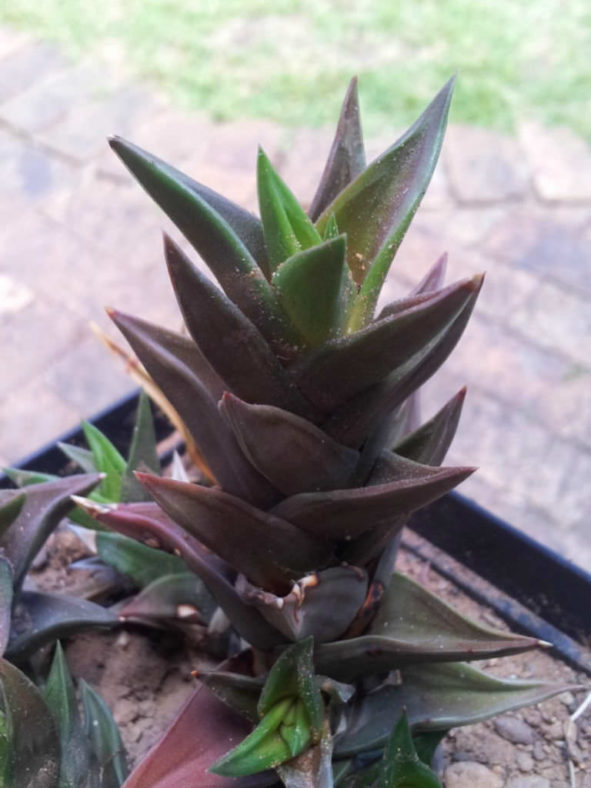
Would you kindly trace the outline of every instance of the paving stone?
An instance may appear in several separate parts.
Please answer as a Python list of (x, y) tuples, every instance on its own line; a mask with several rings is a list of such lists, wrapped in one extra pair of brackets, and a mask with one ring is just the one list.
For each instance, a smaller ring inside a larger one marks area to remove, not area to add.
[(536, 289), (531, 295), (526, 310), (514, 316), (514, 322), (523, 333), (541, 346), (560, 352), (586, 368), (591, 358), (591, 298), (568, 292), (550, 282), (540, 281)]
[(108, 151), (114, 159), (114, 155), (107, 147), (107, 136), (116, 135), (131, 137), (136, 126), (158, 112), (158, 101), (144, 89), (131, 86), (127, 86), (116, 90), (106, 97), (102, 96), (84, 100), (76, 104), (75, 111), (67, 113), (63, 119), (37, 135), (37, 141), (65, 156), (80, 162), (85, 162)]
[(39, 207), (48, 199), (56, 200), (58, 195), (71, 190), (79, 176), (71, 167), (52, 157), (31, 143), (20, 140), (0, 131), (0, 166), (2, 170), (2, 178), (0, 182), (0, 203), (2, 210), (4, 225), (10, 227), (13, 223), (12, 219), (17, 218), (22, 212), (34, 206)]
[(2, 407), (0, 411), (0, 453), (5, 459), (5, 464), (12, 465), (39, 449), (79, 423), (80, 415), (46, 387), (40, 379), (34, 379), (8, 395), (2, 397)]
[[(3, 347), (2, 354), (3, 372), (0, 382), (0, 395), (5, 395), (24, 385), (43, 371), (73, 343), (78, 339), (84, 329), (82, 324), (66, 308), (56, 308), (56, 304), (44, 299), (36, 298), (30, 305), (16, 313), (0, 315), (0, 333)], [(35, 399), (29, 401), (29, 406), (35, 406)]]
[(538, 214), (534, 212), (528, 216), (518, 215), (505, 217), (492, 230), (482, 247), (500, 259), (511, 262), (538, 275), (546, 276), (571, 288), (591, 292), (591, 239), (578, 232), (578, 224), (584, 221), (586, 214), (580, 212), (571, 214), (570, 224), (549, 212)]
[(566, 442), (548, 433), (538, 424), (532, 421), (522, 412), (508, 408), (480, 390), (477, 395), (475, 387), (470, 387), (471, 393), (464, 406), (462, 418), (467, 427), (459, 429), (454, 444), (455, 452), (460, 451), (467, 461), (478, 465), (480, 478), (499, 488), (505, 488), (506, 500), (512, 504), (526, 507), (531, 505), (540, 509), (551, 511), (559, 505), (561, 491), (565, 479), (577, 461), (580, 451)]
[(0, 105), (0, 119), (23, 133), (33, 134), (43, 131), (66, 116), (67, 112), (84, 98), (93, 94), (101, 83), (101, 74), (95, 67), (87, 65), (64, 68), (59, 73), (50, 75), (38, 80), (29, 88)]
[(504, 407), (516, 408), (526, 413), (548, 432), (568, 440), (573, 439), (582, 445), (591, 446), (591, 405), (588, 386), (591, 381), (591, 371), (580, 370), (576, 374), (568, 360), (527, 343), (500, 324), (493, 323), (476, 314), (472, 319), (459, 344), (446, 364), (445, 369), (456, 371), (462, 382), (475, 385), (504, 403)]
[(525, 197), (528, 189), (528, 171), (524, 165), (522, 153), (515, 139), (487, 129), (461, 125), (452, 125), (448, 130), (442, 154), (450, 184), (453, 193), (461, 203), (485, 203), (521, 199)]
[(90, 335), (69, 349), (57, 362), (53, 363), (43, 376), (43, 380), (49, 391), (55, 395), (65, 404), (80, 414), (82, 418), (87, 418), (107, 407), (136, 387), (131, 378), (125, 374), (122, 365), (117, 362), (94, 335)]
[(568, 523), (576, 527), (587, 517), (587, 537), (589, 526), (588, 516), (591, 509), (591, 452), (580, 452), (573, 464), (569, 466), (568, 471), (565, 475), (560, 491), (562, 502), (561, 511)]
[(543, 200), (568, 202), (591, 201), (591, 149), (587, 143), (570, 130), (565, 128), (547, 129), (536, 123), (531, 122), (522, 124), (518, 131), (525, 155), (529, 163), (535, 189)]
[[(49, 211), (50, 215), (91, 250), (99, 250), (114, 256), (114, 260), (123, 260), (126, 254), (130, 255), (130, 266), (138, 256), (134, 251), (148, 239), (152, 239), (154, 253), (161, 249), (160, 228), (169, 226), (165, 216), (139, 186), (132, 181), (124, 187), (93, 178), (91, 172), (89, 178), (83, 179), (75, 189), (71, 190), (66, 199)], [(103, 266), (108, 266), (109, 257), (104, 259)]]
[(0, 104), (21, 93), (37, 83), (39, 79), (61, 70), (65, 67), (67, 62), (55, 46), (46, 43), (30, 42), (23, 46), (10, 47), (5, 39), (3, 47), (0, 44)]
[[(197, 113), (189, 113), (162, 106), (158, 102), (153, 113), (149, 111), (144, 119), (133, 124), (133, 130), (127, 131), (114, 127), (113, 132), (122, 136), (128, 134), (132, 141), (183, 171), (187, 161), (202, 157), (208, 145), (208, 140), (212, 133), (213, 123)], [(131, 176), (120, 160), (107, 146), (106, 146), (98, 162), (99, 172), (129, 184)]]

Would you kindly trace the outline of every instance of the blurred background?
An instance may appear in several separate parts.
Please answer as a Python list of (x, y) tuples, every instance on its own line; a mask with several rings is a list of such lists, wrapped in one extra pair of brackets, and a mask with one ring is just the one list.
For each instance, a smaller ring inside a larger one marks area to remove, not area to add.
[(254, 169), (257, 146), (260, 142), (303, 203), (310, 199), (324, 163), (342, 97), (352, 74), (358, 74), (363, 120), (370, 154), (380, 153), (414, 119), (453, 72), (459, 77), (444, 149), (432, 185), (395, 262), (385, 293), (389, 299), (405, 292), (443, 251), (448, 251), (450, 280), (486, 269), (487, 279), (476, 313), (455, 354), (424, 392), (424, 415), (428, 417), (465, 383), (469, 389), (462, 424), (448, 461), (481, 466), (460, 491), (578, 563), (591, 567), (591, 7), (586, 0), (447, 0), (358, 0), (354, 3), (337, 0), (210, 0), (207, 4), (178, 0), (103, 0), (99, 5), (77, 0), (4, 0), (0, 5), (0, 339), (3, 347), (0, 386), (0, 463), (12, 464), (134, 387), (121, 364), (110, 357), (88, 328), (91, 320), (113, 335), (102, 308), (107, 304), (177, 328), (179, 320), (162, 264), (160, 232), (167, 222), (109, 153), (104, 138), (112, 132), (126, 136), (248, 207), (256, 210)]

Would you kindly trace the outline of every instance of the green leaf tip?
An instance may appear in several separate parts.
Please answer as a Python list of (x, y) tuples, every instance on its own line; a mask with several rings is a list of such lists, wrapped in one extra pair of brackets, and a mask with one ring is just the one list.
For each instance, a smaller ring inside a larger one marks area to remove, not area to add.
[(377, 784), (377, 788), (441, 788), (441, 784), (433, 771), (420, 760), (415, 747), (407, 718), (406, 711), (403, 711), (385, 748), (380, 777)]
[(312, 662), (314, 640), (311, 636), (285, 649), (271, 669), (259, 698), (257, 709), (261, 721), (248, 737), (209, 768), (212, 773), (231, 777), (251, 775), (275, 767), (301, 754), (311, 745), (318, 743), (322, 737), (324, 721), (324, 706)]
[(321, 243), (323, 239), (306, 214), (293, 194), (276, 171), (263, 149), (259, 147), (257, 162), (257, 184), (259, 204), (265, 239), (271, 270), (275, 270), (281, 263), (301, 251)]
[(393, 258), (416, 211), (433, 173), (442, 144), (453, 88), (453, 77), (439, 92), (419, 118), (398, 141), (360, 173), (324, 210), (316, 223), (317, 230), (322, 234), (331, 216), (335, 216), (340, 231), (346, 233), (348, 244), (347, 257), (355, 282), (361, 287), (357, 307), (351, 319), (350, 329), (355, 330), (364, 325), (371, 319), (381, 289)]

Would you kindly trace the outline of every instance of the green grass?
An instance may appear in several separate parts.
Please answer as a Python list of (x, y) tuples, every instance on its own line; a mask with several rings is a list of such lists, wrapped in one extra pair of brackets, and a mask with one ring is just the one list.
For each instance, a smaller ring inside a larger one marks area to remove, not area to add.
[(160, 84), (183, 105), (203, 110), (217, 118), (266, 117), (291, 126), (332, 124), (347, 80), (354, 72), (359, 75), (366, 130), (373, 134), (411, 121), (451, 73), (458, 72), (459, 80), (451, 119), (511, 131), (520, 119), (533, 118), (549, 125), (566, 125), (591, 141), (591, 3), (587, 0), (270, 0), (107, 0), (96, 3), (79, 0), (6, 0), (0, 7), (0, 21), (60, 42), (74, 56), (94, 55), (108, 62), (116, 56), (134, 74)]

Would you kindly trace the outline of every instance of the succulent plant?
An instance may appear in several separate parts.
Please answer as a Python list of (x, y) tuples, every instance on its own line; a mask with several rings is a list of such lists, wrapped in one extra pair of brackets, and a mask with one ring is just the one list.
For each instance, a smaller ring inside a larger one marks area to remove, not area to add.
[(61, 646), (58, 642), (45, 686), (41, 690), (20, 670), (6, 660), (0, 659), (0, 784), (5, 788), (120, 788), (127, 774), (126, 758), (118, 729), (104, 700), (87, 684), (81, 679), (78, 689), (83, 712), (80, 716), (75, 689)]
[[(467, 620), (409, 578), (392, 571), (401, 530), (411, 514), (461, 483), (474, 469), (440, 467), (461, 415), (463, 390), (421, 427), (416, 422), (416, 392), (452, 352), (468, 321), (483, 281), (481, 275), (443, 287), (445, 257), (437, 261), (414, 290), (376, 313), (378, 298), (393, 258), (426, 189), (439, 155), (453, 87), (446, 84), (414, 125), (391, 147), (366, 167), (355, 80), (348, 90), (326, 167), (307, 215), (262, 150), (257, 165), (260, 219), (129, 142), (112, 139), (113, 150), (208, 265), (220, 287), (210, 281), (171, 238), (164, 238), (166, 262), (189, 337), (111, 309), (111, 316), (150, 375), (183, 420), (208, 469), (200, 484), (137, 473), (154, 502), (85, 505), (88, 511), (112, 529), (179, 556), (200, 577), (244, 643), (245, 650), (213, 671), (201, 674), (203, 683), (159, 746), (129, 778), (128, 788), (170, 788), (174, 786), (271, 785), (280, 778), (287, 786), (375, 785), (434, 785), (434, 775), (418, 761), (448, 729), (547, 697), (564, 687), (491, 678), (465, 662), (523, 651), (541, 645), (534, 639), (495, 630)], [(415, 764), (411, 782), (403, 770)]]
[[(95, 573), (95, 588), (90, 583), (86, 593), (114, 598), (127, 597), (126, 603), (118, 608), (117, 615), (120, 621), (132, 620), (150, 625), (184, 628), (195, 625), (206, 627), (215, 608), (213, 601), (199, 578), (189, 571), (180, 557), (163, 553), (120, 534), (107, 532), (81, 508), (70, 504), (69, 496), (83, 491), (73, 488), (66, 494), (69, 520), (76, 524), (72, 528), (91, 556), (70, 565), (75, 569), (92, 569)], [(89, 495), (90, 500), (103, 504), (125, 501), (139, 502), (150, 500), (150, 496), (134, 476), (134, 471), (140, 469), (160, 473), (154, 425), (148, 397), (141, 392), (128, 457), (124, 458), (106, 435), (89, 422), (83, 422), (82, 429), (89, 448), (63, 443), (57, 444), (69, 461), (87, 473), (101, 475), (96, 487)], [(31, 488), (41, 483), (59, 482), (59, 476), (8, 467), (6, 474), (19, 487)], [(176, 474), (183, 479), (182, 464), (175, 464)], [(107, 566), (117, 571), (108, 573), (99, 571)], [(134, 589), (140, 589), (140, 594), (129, 596)]]
[(23, 660), (44, 644), (90, 627), (108, 628), (117, 623), (117, 616), (109, 610), (88, 600), (63, 594), (40, 592), (22, 588), (28, 570), (50, 534), (73, 506), (71, 495), (89, 493), (101, 480), (101, 475), (97, 473), (71, 476), (34, 485), (25, 490), (0, 490), (0, 657), (5, 653), (12, 660)]

